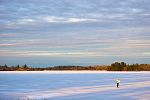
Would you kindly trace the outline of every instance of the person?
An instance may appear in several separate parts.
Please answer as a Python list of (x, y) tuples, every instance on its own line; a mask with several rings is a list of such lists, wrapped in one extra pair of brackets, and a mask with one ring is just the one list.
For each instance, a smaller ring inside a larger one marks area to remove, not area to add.
[(122, 82), (118, 79), (116, 79), (116, 84), (118, 89), (119, 87), (119, 83)]

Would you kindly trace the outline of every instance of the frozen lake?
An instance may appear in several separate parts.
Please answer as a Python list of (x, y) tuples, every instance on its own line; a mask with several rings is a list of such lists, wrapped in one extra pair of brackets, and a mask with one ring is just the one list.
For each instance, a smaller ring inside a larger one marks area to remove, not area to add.
[[(41, 72), (0, 72), (0, 100), (150, 100), (150, 72), (101, 72), (91, 71), (93, 72), (87, 71), (69, 71), (71, 72), (63, 71), (54, 71), (52, 72), (45, 71)], [(120, 88), (116, 88), (115, 80), (119, 78), (121, 81)]]

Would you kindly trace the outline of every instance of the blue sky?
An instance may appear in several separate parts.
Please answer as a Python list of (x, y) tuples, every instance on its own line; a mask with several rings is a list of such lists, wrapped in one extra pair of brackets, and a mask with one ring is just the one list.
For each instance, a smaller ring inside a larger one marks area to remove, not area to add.
[(85, 65), (110, 64), (116, 61), (124, 61), (128, 63), (150, 63), (149, 59), (150, 59), (150, 0), (0, 0), (0, 65), (6, 64), (10, 65), (23, 64), (27, 64), (31, 66), (39, 67), (61, 65)]

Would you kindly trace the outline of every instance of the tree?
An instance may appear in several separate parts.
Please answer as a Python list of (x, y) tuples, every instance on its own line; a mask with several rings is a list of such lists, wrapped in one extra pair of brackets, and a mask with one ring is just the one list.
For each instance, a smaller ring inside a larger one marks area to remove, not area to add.
[(4, 67), (7, 68), (9, 67), (5, 64)]
[(17, 67), (18, 70), (20, 67), (19, 63), (16, 67)]
[(26, 69), (29, 67), (25, 64), (24, 66), (23, 64), (23, 68)]
[(126, 65), (126, 63), (122, 62), (121, 63), (117, 62), (114, 63), (110, 65), (112, 66), (108, 67), (108, 70), (113, 71), (123, 71), (125, 69)]

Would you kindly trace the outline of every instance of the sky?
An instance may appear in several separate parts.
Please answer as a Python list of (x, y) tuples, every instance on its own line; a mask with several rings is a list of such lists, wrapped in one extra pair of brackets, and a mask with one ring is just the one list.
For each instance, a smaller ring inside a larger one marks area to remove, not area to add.
[(131, 64), (136, 63), (150, 63), (150, 0), (0, 0), (0, 65), (8, 64), (6, 65), (26, 64), (30, 66), (37, 67), (42, 67), (62, 65), (80, 65), (84, 66), (89, 65), (107, 65), (117, 61), (123, 61)]

